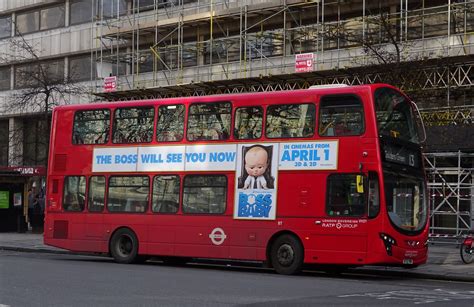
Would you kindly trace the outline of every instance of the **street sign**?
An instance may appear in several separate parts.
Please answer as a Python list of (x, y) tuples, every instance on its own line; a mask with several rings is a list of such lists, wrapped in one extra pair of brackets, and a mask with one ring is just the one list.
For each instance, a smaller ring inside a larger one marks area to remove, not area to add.
[(105, 77), (104, 80), (104, 84), (103, 86), (104, 92), (109, 92), (116, 91), (117, 87), (117, 77), (115, 76), (111, 76), (109, 77)]
[(295, 72), (298, 73), (311, 72), (313, 71), (314, 53), (306, 53), (302, 54), (296, 54), (295, 57)]

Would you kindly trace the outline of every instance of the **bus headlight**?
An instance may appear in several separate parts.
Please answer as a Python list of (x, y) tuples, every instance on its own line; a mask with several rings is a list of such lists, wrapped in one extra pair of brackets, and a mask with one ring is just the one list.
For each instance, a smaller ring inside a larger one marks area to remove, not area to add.
[(380, 237), (384, 243), (385, 248), (388, 255), (391, 256), (392, 256), (392, 246), (397, 245), (396, 240), (394, 239), (390, 236), (384, 233), (380, 233)]

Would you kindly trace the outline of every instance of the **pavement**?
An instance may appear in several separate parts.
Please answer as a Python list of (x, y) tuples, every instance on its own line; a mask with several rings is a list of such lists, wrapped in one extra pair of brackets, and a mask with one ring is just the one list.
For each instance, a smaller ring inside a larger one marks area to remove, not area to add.
[[(350, 270), (354, 273), (359, 273), (405, 277), (455, 281), (470, 282), (474, 282), (474, 263), (468, 264), (464, 264), (460, 258), (459, 247), (456, 242), (446, 243), (438, 243), (434, 242), (429, 245), (428, 259), (427, 263), (416, 268), (411, 269), (392, 267), (366, 266)], [(25, 252), (65, 254), (75, 254), (66, 250), (45, 245), (43, 242), (43, 235), (29, 232), (24, 233), (0, 233), (0, 250), (5, 250)]]

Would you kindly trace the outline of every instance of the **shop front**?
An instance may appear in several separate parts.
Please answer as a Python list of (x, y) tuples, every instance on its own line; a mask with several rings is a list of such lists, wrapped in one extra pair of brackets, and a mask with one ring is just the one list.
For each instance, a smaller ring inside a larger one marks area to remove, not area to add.
[(46, 167), (22, 167), (0, 167), (0, 232), (25, 232), (30, 229), (34, 232), (42, 232), (43, 227), (45, 190), (44, 186), (46, 173)]

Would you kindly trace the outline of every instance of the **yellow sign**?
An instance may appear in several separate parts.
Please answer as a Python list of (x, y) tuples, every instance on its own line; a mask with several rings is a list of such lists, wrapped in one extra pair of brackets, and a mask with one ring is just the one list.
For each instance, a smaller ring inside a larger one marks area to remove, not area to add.
[(356, 179), (356, 183), (357, 193), (364, 193), (363, 178), (363, 176), (359, 175), (357, 175)]

